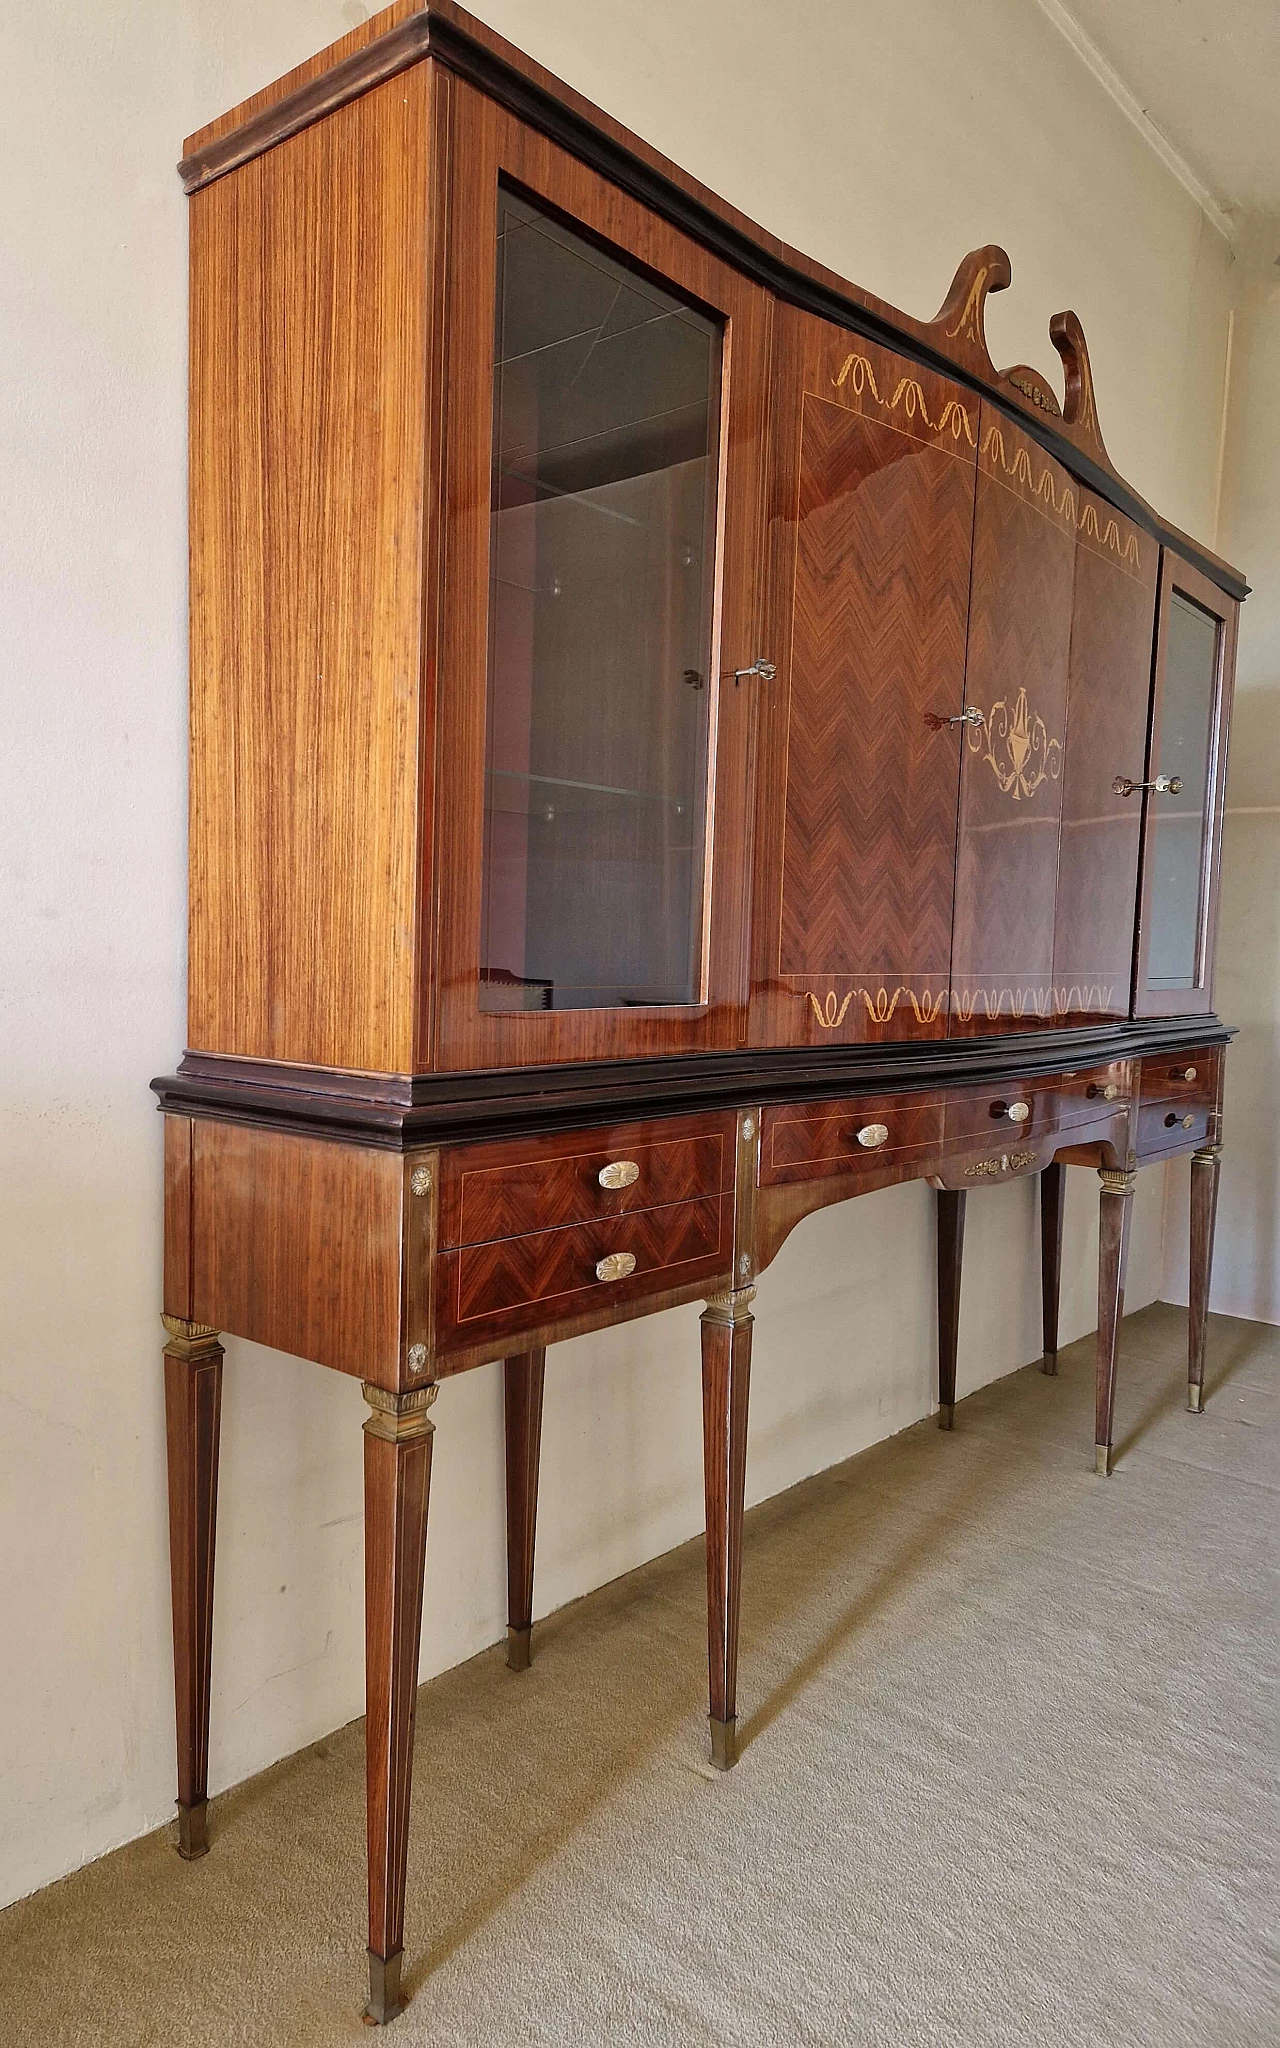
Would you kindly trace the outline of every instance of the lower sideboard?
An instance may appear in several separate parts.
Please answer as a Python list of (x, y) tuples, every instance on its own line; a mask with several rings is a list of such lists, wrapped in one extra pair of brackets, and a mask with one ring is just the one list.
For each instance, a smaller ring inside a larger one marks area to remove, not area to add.
[(1045, 1072), (1012, 1047), (983, 1074), (771, 1099), (756, 1097), (658, 1114), (595, 1117), (495, 1136), (419, 1138), (407, 1117), (395, 1135), (301, 1114), (244, 1078), (223, 1087), (156, 1083), (165, 1112), (165, 1368), (178, 1755), (179, 1850), (189, 1858), (206, 1852), (214, 1551), (223, 1332), (260, 1341), (360, 1378), (371, 1414), (364, 1425), (370, 2021), (400, 2011), (408, 1821), (435, 1391), (440, 1379), (490, 1360), (504, 1359), (510, 1665), (530, 1662), (535, 1531), (545, 1349), (552, 1341), (701, 1299), (711, 1758), (725, 1770), (736, 1760), (736, 1679), (753, 1293), (784, 1240), (807, 1213), (896, 1182), (926, 1178), (938, 1192), (939, 1423), (954, 1427), (965, 1208), (970, 1189), (1040, 1175), (1045, 1372), (1055, 1371), (1066, 1165), (1099, 1171), (1100, 1211), (1095, 1464), (1109, 1473), (1131, 1199), (1141, 1165), (1192, 1153), (1191, 1282), (1188, 1407), (1202, 1408), (1205, 1329), (1220, 1154), (1223, 1046), (1168, 1034), (1158, 1050)]

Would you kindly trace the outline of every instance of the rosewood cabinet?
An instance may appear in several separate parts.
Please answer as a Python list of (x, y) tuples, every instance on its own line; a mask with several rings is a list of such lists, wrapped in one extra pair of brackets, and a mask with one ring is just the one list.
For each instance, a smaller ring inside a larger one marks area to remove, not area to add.
[(205, 1853), (222, 1334), (276, 1346), (358, 1379), (364, 1388), (369, 2019), (400, 2010), (421, 1602), (438, 1383), (463, 1370), (504, 1362), (510, 1667), (532, 1656), (538, 1463), (546, 1346), (623, 1319), (701, 1301), (709, 1733), (713, 1761), (733, 1765), (753, 1294), (788, 1233), (816, 1209), (913, 1178), (938, 1190), (939, 1419), (954, 1425), (965, 1210), (969, 1190), (1040, 1174), (1046, 1369), (1054, 1365), (1065, 1168), (1101, 1174), (1095, 1464), (1111, 1468), (1130, 1202), (1139, 1165), (1193, 1154), (1188, 1404), (1200, 1408), (1228, 1029), (1211, 1012), (1217, 880), (1239, 573), (1164, 523), (1109, 463), (1080, 322), (1054, 315), (1064, 399), (1029, 365), (998, 371), (986, 349), (984, 302), (1011, 274), (994, 244), (966, 256), (932, 321), (901, 313), (779, 243), (451, 4), (398, 4), (190, 140), (181, 170), (191, 198), (191, 756), (188, 1046), (178, 1072), (154, 1083), (165, 1117), (164, 1302), (180, 1850)]

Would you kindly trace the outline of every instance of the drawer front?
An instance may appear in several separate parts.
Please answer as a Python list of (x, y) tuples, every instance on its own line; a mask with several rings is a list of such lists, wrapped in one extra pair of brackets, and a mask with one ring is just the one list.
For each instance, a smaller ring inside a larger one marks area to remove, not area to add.
[(437, 1347), (457, 1347), (595, 1312), (647, 1296), (728, 1276), (732, 1261), (732, 1196), (723, 1196), (462, 1247), (441, 1254), (436, 1265)]
[(1214, 1104), (1166, 1100), (1142, 1103), (1139, 1110), (1137, 1147), (1140, 1158), (1148, 1158), (1164, 1152), (1183, 1150), (1205, 1143), (1215, 1110)]
[(1166, 1100), (1171, 1104), (1185, 1102), (1188, 1108), (1198, 1104), (1216, 1107), (1219, 1078), (1221, 1048), (1212, 1048), (1173, 1055), (1148, 1056), (1142, 1060), (1140, 1085), (1142, 1104)]
[(446, 1154), (441, 1163), (439, 1242), (443, 1248), (476, 1244), (718, 1195), (733, 1189), (736, 1126), (731, 1115), (663, 1123), (619, 1126), (468, 1147)]
[(1122, 1061), (1080, 1072), (1004, 1082), (950, 1093), (946, 1102), (945, 1136), (949, 1145), (959, 1142), (1041, 1137), (1082, 1124), (1095, 1123), (1112, 1111), (1120, 1113), (1130, 1100), (1131, 1072), (1129, 1063)]
[(943, 1139), (943, 1100), (916, 1095), (846, 1099), (831, 1104), (766, 1106), (762, 1113), (760, 1181), (762, 1186), (826, 1178), (842, 1174), (870, 1173), (939, 1151)]

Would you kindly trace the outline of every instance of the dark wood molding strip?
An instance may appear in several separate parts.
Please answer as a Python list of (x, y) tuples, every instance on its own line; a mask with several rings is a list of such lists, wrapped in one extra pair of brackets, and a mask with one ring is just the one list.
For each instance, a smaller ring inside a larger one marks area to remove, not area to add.
[(1116, 1060), (1228, 1044), (1235, 1031), (1213, 1016), (992, 1037), (798, 1050), (787, 1048), (439, 1075), (373, 1077), (189, 1053), (177, 1074), (152, 1080), (160, 1109), (404, 1151), (435, 1144), (547, 1132), (605, 1121), (612, 1123), (757, 1104), (984, 1083), (1080, 1069)]
[(184, 158), (178, 168), (188, 194), (197, 191), (424, 58), (435, 59), (768, 290), (814, 314), (900, 352), (966, 386), (1017, 423), (1076, 477), (1163, 545), (1172, 546), (1221, 589), (1240, 600), (1249, 592), (1244, 577), (1167, 523), (1109, 467), (1104, 467), (1062, 429), (1068, 422), (1048, 416), (1016, 384), (979, 374), (967, 361), (923, 337), (938, 324), (891, 316), (793, 263), (770, 238), (727, 207), (719, 207), (686, 188), (592, 119), (568, 88), (552, 90), (473, 34), (450, 14), (428, 6), (235, 128)]

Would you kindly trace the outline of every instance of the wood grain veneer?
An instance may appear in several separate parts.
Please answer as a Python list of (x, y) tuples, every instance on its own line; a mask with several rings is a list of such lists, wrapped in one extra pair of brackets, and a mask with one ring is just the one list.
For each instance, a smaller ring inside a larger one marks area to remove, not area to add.
[[(678, 1204), (443, 1252), (436, 1265), (436, 1347), (440, 1353), (497, 1338), (535, 1333), (549, 1321), (602, 1307), (623, 1312), (650, 1293), (712, 1281), (729, 1268), (732, 1252), (733, 1201), (728, 1196)], [(596, 1264), (618, 1252), (631, 1254), (637, 1262), (630, 1276), (601, 1281)]]
[[(483, 96), (458, 83), (453, 92), (449, 345), (447, 370), (448, 448), (445, 516), (448, 530), (440, 646), (440, 773), (452, 795), (440, 813), (435, 862), (438, 1032), (436, 1060), (451, 1068), (505, 1066), (734, 1045), (741, 1040), (746, 991), (749, 691), (733, 687), (731, 674), (758, 654), (759, 543), (770, 310), (768, 296)], [(724, 322), (716, 599), (712, 638), (713, 825), (703, 918), (705, 999), (693, 1005), (499, 1014), (479, 1010), (492, 438), (492, 375), (498, 179), (560, 211), (617, 255)]]
[(945, 723), (963, 707), (978, 408), (971, 394), (902, 357), (786, 307), (776, 320), (770, 519), (772, 558), (768, 647), (780, 674), (761, 691), (752, 1037), (756, 1043), (799, 1044), (945, 1035), (961, 732)]
[(1075, 495), (1068, 474), (1020, 431), (984, 405), (980, 428), (965, 691), (966, 707), (982, 712), (982, 724), (965, 729), (957, 851), (949, 1029), (954, 1034), (1037, 1027), (1052, 1021), (1053, 942), (1076, 534)]
[(424, 562), (427, 558), (427, 365), (431, 320), (430, 162), (434, 129), (431, 72), (422, 67), (349, 105), (193, 197), (191, 212), (191, 857), (189, 1042), (195, 1048), (374, 1071), (409, 1071), (414, 1059), (417, 858)]
[(1141, 793), (1122, 798), (1112, 788), (1117, 776), (1142, 780), (1146, 744), (1159, 550), (1150, 538), (1090, 493), (1078, 491), (1061, 828), (1053, 942), (1053, 1015), (1064, 1022), (1126, 1017), (1130, 1010), (1142, 804)]
[[(821, 1179), (837, 1174), (870, 1177), (941, 1150), (945, 1107), (941, 1096), (904, 1094), (830, 1101), (818, 1104), (766, 1106), (762, 1113), (760, 1184), (770, 1186)], [(883, 1144), (869, 1148), (858, 1143), (857, 1131), (880, 1123), (889, 1133)]]
[(403, 1185), (407, 1163), (394, 1153), (199, 1119), (194, 1125), (192, 1305), (196, 1320), (392, 1388), (401, 1385)]
[(193, 1119), (184, 1116), (166, 1115), (164, 1122), (164, 1193), (163, 1312), (185, 1320), (191, 1320), (192, 1226), (192, 1169)]
[[(444, 1250), (731, 1192), (734, 1180), (734, 1141), (732, 1116), (692, 1117), (655, 1124), (610, 1126), (535, 1140), (476, 1145), (444, 1154), (441, 1170), (440, 1243)], [(620, 1189), (601, 1185), (600, 1174), (610, 1164), (625, 1161), (639, 1169), (636, 1179)]]

